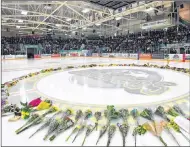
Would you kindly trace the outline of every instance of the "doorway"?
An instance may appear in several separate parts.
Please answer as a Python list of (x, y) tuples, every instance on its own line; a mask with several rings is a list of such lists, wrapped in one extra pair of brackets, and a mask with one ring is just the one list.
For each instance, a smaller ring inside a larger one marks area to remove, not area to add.
[(27, 58), (29, 59), (33, 59), (34, 57), (34, 50), (36, 49), (32, 48), (27, 48)]

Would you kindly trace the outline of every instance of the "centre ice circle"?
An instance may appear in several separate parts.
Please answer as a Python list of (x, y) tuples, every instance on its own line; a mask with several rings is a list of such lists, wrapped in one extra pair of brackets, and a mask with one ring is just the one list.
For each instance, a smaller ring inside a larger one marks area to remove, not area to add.
[(189, 93), (189, 77), (185, 74), (174, 71), (162, 69), (153, 68), (137, 67), (97, 67), (95, 68), (75, 69), (57, 73), (46, 77), (40, 80), (37, 84), (37, 88), (40, 93), (45, 96), (56, 99), (61, 100), (65, 102), (87, 105), (106, 105), (110, 104), (119, 105), (140, 105), (158, 103), (163, 103), (166, 101), (172, 101), (187, 96)]

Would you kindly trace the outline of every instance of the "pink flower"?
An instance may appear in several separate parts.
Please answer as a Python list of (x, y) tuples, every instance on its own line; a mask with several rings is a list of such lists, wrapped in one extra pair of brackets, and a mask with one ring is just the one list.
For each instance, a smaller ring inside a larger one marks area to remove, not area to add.
[(42, 101), (40, 97), (38, 98), (33, 100), (28, 104), (33, 107), (34, 107), (38, 106), (41, 102)]

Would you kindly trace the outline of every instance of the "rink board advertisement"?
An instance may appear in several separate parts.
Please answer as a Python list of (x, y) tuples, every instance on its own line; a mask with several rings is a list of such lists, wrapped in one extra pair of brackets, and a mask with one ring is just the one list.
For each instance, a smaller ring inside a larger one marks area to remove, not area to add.
[(150, 54), (140, 54), (139, 57), (139, 59), (149, 60), (152, 59), (152, 55)]
[(183, 54), (169, 54), (169, 60), (174, 60), (179, 61), (183, 60)]
[(35, 53), (34, 58), (41, 58), (41, 55), (37, 54), (36, 55)]
[(15, 59), (15, 55), (5, 55), (5, 59)]
[(92, 53), (93, 58), (94, 57), (98, 57), (100, 55), (97, 53)]
[(60, 54), (52, 54), (51, 57), (60, 57)]
[(185, 54), (185, 60), (186, 60), (190, 61), (190, 54)]
[(164, 54), (152, 54), (152, 59), (164, 59)]

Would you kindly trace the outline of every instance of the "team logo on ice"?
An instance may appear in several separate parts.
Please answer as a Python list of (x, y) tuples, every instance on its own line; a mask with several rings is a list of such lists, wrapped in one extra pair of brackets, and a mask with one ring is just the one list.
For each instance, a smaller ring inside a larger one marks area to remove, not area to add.
[(132, 94), (151, 95), (158, 95), (162, 94), (167, 91), (168, 91), (171, 86), (176, 86), (176, 84), (171, 82), (168, 82), (164, 81), (164, 77), (154, 71), (143, 70), (139, 69), (86, 69), (88, 70), (72, 71), (68, 72), (72, 75), (71, 78), (71, 82), (76, 83), (80, 85), (87, 85), (88, 87), (101, 88), (122, 88), (127, 92)]

